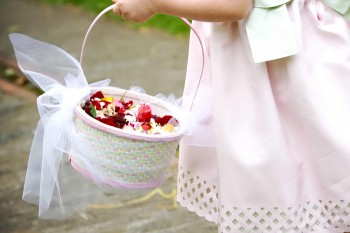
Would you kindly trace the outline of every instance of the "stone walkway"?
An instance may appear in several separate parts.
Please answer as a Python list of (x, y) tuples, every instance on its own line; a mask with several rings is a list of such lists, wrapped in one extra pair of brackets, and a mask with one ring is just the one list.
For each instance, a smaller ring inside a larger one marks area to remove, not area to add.
[[(104, 204), (91, 206), (84, 211), (67, 220), (57, 221), (42, 220), (37, 217), (38, 207), (25, 203), (21, 198), (28, 157), (34, 131), (38, 120), (38, 116), (34, 94), (23, 87), (17, 87), (12, 83), (6, 82), (0, 75), (0, 203), (0, 233), (106, 233), (165, 233), (169, 232), (194, 233), (207, 233), (216, 232), (216, 226), (208, 222), (176, 204), (174, 200), (176, 186), (177, 164), (176, 159), (170, 169), (166, 183), (157, 189), (141, 193), (120, 192), (114, 195), (106, 196), (95, 202)], [(161, 32), (149, 29), (135, 30), (125, 25), (106, 18), (100, 20), (89, 38), (84, 60), (84, 69), (89, 82), (93, 82), (107, 78), (112, 78), (112, 86), (128, 88), (132, 85), (138, 85), (144, 87), (147, 92), (153, 95), (159, 92), (166, 94), (174, 93), (180, 97), (183, 88), (186, 65), (187, 49), (187, 38), (176, 38)], [(8, 32), (20, 32), (40, 40), (59, 46), (77, 58), (85, 32), (95, 15), (72, 7), (44, 5), (32, 0), (0, 0), (0, 58), (13, 59), (13, 51), (8, 39)]]

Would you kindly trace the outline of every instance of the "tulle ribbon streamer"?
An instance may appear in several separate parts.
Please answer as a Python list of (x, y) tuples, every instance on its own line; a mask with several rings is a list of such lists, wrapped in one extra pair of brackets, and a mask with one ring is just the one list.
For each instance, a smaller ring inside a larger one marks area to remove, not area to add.
[(49, 209), (54, 191), (57, 192), (60, 201), (60, 188), (58, 178), (58, 174), (62, 157), (65, 153), (69, 154), (71, 150), (71, 145), (80, 145), (76, 150), (83, 152), (86, 149), (81, 137), (76, 133), (74, 123), (74, 109), (76, 105), (90, 94), (90, 87), (103, 87), (108, 86), (110, 80), (105, 80), (88, 85), (88, 83), (79, 62), (69, 54), (57, 47), (31, 38), (21, 34), (16, 33), (9, 36), (13, 46), (18, 64), (21, 70), (32, 83), (46, 92), (37, 98), (37, 104), (40, 117), (35, 133), (30, 153), (23, 194), (23, 200), (39, 205), (39, 216), (42, 216)]

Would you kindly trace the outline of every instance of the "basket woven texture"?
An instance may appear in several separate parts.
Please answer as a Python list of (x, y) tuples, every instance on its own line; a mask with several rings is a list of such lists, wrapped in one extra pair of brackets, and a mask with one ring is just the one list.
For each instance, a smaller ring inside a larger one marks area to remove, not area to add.
[[(75, 124), (77, 133), (81, 135), (88, 145), (91, 152), (85, 155), (77, 155), (77, 151), (70, 156), (70, 160), (73, 167), (81, 173), (101, 183), (117, 187), (132, 189), (152, 188), (160, 185), (163, 181), (171, 160), (174, 156), (182, 135), (176, 132), (168, 135), (143, 135), (140, 133), (126, 131), (106, 125), (89, 116), (78, 105), (76, 109)], [(150, 103), (153, 112), (157, 115), (164, 114), (176, 115), (170, 111), (171, 107), (168, 103), (159, 100), (154, 97), (143, 94), (136, 94), (129, 92), (123, 97), (127, 100), (132, 100), (137, 103)], [(124, 90), (109, 88), (100, 88), (105, 95), (120, 98), (125, 92)]]

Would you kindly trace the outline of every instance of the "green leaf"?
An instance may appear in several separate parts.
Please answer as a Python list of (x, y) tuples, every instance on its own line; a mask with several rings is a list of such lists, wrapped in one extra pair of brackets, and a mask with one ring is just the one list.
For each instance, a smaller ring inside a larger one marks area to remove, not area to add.
[(95, 108), (92, 104), (91, 102), (89, 108), (90, 106), (90, 112), (95, 119), (97, 117), (97, 113)]

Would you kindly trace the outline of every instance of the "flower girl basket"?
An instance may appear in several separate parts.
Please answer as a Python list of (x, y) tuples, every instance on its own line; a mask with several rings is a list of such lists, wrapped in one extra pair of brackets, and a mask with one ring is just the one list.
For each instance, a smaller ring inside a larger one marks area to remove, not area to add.
[[(83, 43), (79, 62), (65, 51), (55, 46), (18, 33), (13, 33), (9, 36), (14, 49), (18, 65), (21, 70), (32, 83), (45, 92), (37, 98), (37, 104), (40, 117), (33, 140), (29, 158), (23, 192), (23, 200), (39, 205), (39, 216), (51, 218), (65, 214), (71, 206), (75, 208), (70, 199), (72, 196), (66, 195), (67, 190), (82, 189), (89, 187), (90, 182), (75, 184), (69, 173), (73, 171), (67, 168), (61, 159), (67, 154), (72, 167), (80, 173), (94, 181), (99, 186), (121, 189), (146, 189), (159, 186), (164, 179), (170, 160), (174, 157), (179, 141), (183, 135), (191, 134), (192, 123), (188, 124), (188, 114), (191, 110), (193, 102), (186, 111), (165, 100), (132, 90), (126, 90), (114, 87), (108, 87), (109, 80), (88, 84), (81, 66), (85, 44), (90, 31), (99, 18), (115, 6), (112, 5), (101, 12), (92, 23), (87, 32)], [(118, 99), (122, 97), (137, 104), (146, 104), (151, 106), (152, 113), (158, 116), (171, 115), (178, 120), (179, 126), (177, 132), (166, 134), (144, 134), (120, 129), (102, 123), (91, 117), (82, 109), (83, 104), (97, 91), (101, 91), (106, 96)], [(194, 90), (193, 101), (196, 96), (199, 84), (201, 80), (204, 66), (204, 52), (202, 43), (199, 36), (187, 20), (181, 19), (190, 26), (199, 40), (202, 51), (202, 66), (196, 90)], [(63, 196), (67, 197), (68, 204), (64, 204)], [(61, 213), (57, 215), (53, 212), (57, 209)]]
[[(183, 134), (182, 130), (166, 135), (161, 134), (157, 135), (153, 135), (127, 131), (101, 123), (87, 114), (85, 112), (79, 104), (75, 106), (75, 119), (74, 121), (77, 133), (86, 140), (88, 140), (89, 151), (83, 154), (77, 152), (72, 144), (72, 152), (69, 156), (69, 160), (73, 168), (84, 175), (95, 180), (99, 183), (106, 184), (111, 186), (129, 189), (135, 189), (152, 188), (158, 186), (162, 183), (165, 174), (170, 161), (175, 154), (179, 141)], [(181, 122), (181, 118), (176, 109), (167, 102), (156, 99), (148, 95), (128, 91), (123, 98), (130, 100), (137, 104), (150, 103), (152, 111), (162, 115), (171, 114)], [(124, 95), (125, 91), (120, 89), (108, 87), (97, 88), (106, 96), (112, 96), (118, 100)]]
[[(81, 135), (84, 139), (89, 141), (89, 151), (94, 151), (97, 153), (88, 153), (81, 155), (75, 152), (73, 147), (73, 152), (69, 157), (72, 167), (84, 175), (93, 179), (98, 182), (116, 187), (131, 189), (135, 189), (152, 188), (158, 186), (162, 183), (170, 161), (174, 156), (180, 140), (185, 130), (184, 118), (177, 107), (161, 99), (148, 95), (116, 88), (105, 87), (96, 89), (92, 88), (92, 91), (101, 90), (105, 96), (112, 96), (117, 99), (124, 98), (132, 101), (137, 104), (148, 103), (157, 115), (172, 115), (179, 121), (180, 129), (174, 133), (168, 134), (143, 134), (136, 132), (127, 131), (104, 124), (87, 115), (78, 103), (75, 108), (75, 125), (77, 133)], [(95, 18), (87, 32), (83, 42), (80, 59), (81, 65), (86, 41), (93, 26), (102, 15), (113, 9), (113, 5), (104, 10)], [(194, 30), (191, 25), (187, 20), (181, 19), (187, 24)], [(195, 32), (201, 45), (202, 43), (197, 33)], [(202, 66), (201, 76), (203, 71)]]

